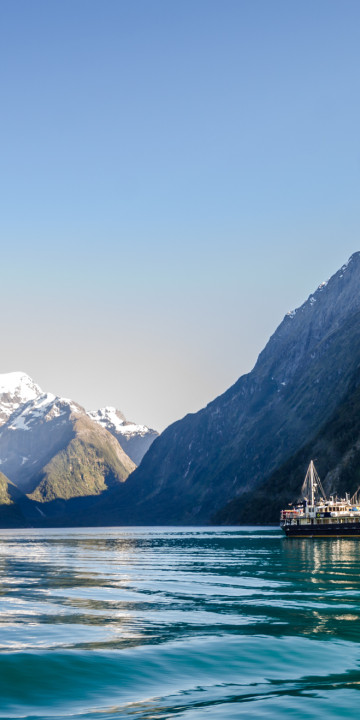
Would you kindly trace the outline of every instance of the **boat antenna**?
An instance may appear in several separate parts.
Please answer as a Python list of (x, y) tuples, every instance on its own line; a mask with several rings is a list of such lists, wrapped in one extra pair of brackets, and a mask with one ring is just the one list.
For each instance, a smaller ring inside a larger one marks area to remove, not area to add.
[(309, 465), (307, 471), (301, 490), (302, 496), (312, 507), (315, 503), (315, 497), (319, 492), (322, 497), (325, 502), (326, 500), (326, 496), (321, 483), (320, 478), (316, 470), (313, 460), (311, 460)]

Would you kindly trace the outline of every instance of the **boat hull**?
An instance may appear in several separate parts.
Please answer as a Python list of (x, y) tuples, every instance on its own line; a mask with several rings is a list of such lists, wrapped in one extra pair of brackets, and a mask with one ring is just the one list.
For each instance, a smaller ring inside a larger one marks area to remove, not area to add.
[(304, 525), (295, 525), (281, 526), (281, 528), (287, 537), (292, 537), (296, 538), (303, 537), (308, 537), (312, 538), (319, 537), (360, 537), (360, 523), (348, 523), (334, 524), (329, 525), (318, 525), (314, 524)]

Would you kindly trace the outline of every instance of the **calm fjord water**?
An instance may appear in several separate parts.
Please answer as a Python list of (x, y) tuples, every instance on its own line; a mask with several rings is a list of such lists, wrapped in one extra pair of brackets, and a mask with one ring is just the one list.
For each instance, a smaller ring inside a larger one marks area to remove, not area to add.
[(275, 528), (151, 528), (101, 529), (0, 531), (1, 596), (0, 613), (0, 718), (29, 718), (99, 720), (183, 718), (189, 720), (243, 718), (359, 718), (360, 698), (360, 539), (287, 539)]

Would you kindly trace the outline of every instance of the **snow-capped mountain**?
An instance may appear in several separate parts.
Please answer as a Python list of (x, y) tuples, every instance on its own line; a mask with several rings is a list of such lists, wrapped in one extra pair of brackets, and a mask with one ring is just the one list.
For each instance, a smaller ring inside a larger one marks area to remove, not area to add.
[(62, 416), (62, 422), (64, 423), (70, 412), (84, 413), (84, 409), (69, 399), (63, 398), (56, 396), (51, 393), (42, 393), (35, 398), (22, 405), (12, 414), (7, 423), (8, 430), (17, 430), (30, 431), (33, 425), (39, 422), (46, 422)]
[(37, 523), (78, 524), (80, 511), (85, 514), (82, 522), (86, 522), (88, 509), (110, 494), (127, 479), (128, 475), (135, 469), (135, 465), (112, 434), (89, 418), (84, 408), (71, 400), (43, 392), (25, 373), (11, 373), (0, 376), (0, 410), (2, 414), (0, 430), (0, 523), (18, 526)]
[(0, 470), (17, 484), (21, 489), (26, 490), (33, 484), (32, 480), (39, 471), (68, 439), (73, 433), (71, 416), (75, 413), (85, 414), (85, 410), (71, 400), (59, 397), (51, 393), (45, 393), (26, 373), (20, 372), (0, 374)]
[[(157, 434), (144, 426), (127, 422), (122, 414), (113, 408), (108, 408), (88, 414), (85, 409), (70, 399), (57, 396), (43, 391), (26, 373), (20, 372), (0, 374), (0, 471), (23, 491), (31, 493), (38, 485), (40, 476), (44, 475), (44, 468), (76, 438), (81, 437), (81, 458), (82, 467), (89, 464), (94, 448), (97, 447), (95, 465), (108, 458), (116, 476), (125, 479), (141, 459)], [(71, 453), (61, 471), (63, 478), (76, 472), (79, 466), (79, 461), (73, 447)], [(86, 480), (91, 487), (91, 479), (87, 468)], [(60, 491), (67, 494), (66, 487)]]
[(8, 373), (0, 374), (0, 425), (6, 423), (10, 416), (21, 406), (29, 401), (33, 400), (42, 394), (42, 390), (26, 373), (20, 372), (12, 372)]
[(114, 407), (108, 406), (95, 411), (91, 411), (87, 413), (90, 418), (109, 431), (113, 436), (117, 438), (120, 444), (129, 457), (138, 465), (149, 448), (158, 435), (156, 431), (146, 426), (127, 421), (122, 413)]
[(22, 490), (27, 491), (35, 484), (37, 475), (44, 466), (60, 449), (66, 445), (74, 434), (73, 426), (76, 415), (85, 415), (85, 410), (68, 399), (58, 397), (50, 393), (44, 393), (36, 386), (38, 394), (23, 404), (12, 403), (18, 406), (0, 428), (0, 470)]

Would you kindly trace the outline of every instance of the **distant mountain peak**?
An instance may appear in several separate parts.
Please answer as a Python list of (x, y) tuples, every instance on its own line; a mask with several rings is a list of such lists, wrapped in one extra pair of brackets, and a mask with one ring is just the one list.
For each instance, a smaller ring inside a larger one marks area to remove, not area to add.
[(158, 434), (144, 425), (128, 422), (123, 414), (113, 406), (107, 406), (95, 411), (86, 413), (84, 408), (72, 400), (42, 390), (27, 373), (19, 371), (0, 374), (0, 466), (19, 482), (34, 473), (43, 456), (51, 454), (54, 447), (66, 441), (73, 432), (74, 423), (80, 418), (87, 421), (84, 426), (88, 430), (94, 423), (95, 435), (105, 433), (106, 445), (110, 442), (107, 432), (116, 439), (124, 456), (128, 455), (126, 462), (127, 472), (133, 469), (133, 463), (138, 464)]
[(31, 392), (32, 396), (31, 399), (37, 395), (43, 393), (39, 386), (35, 383), (29, 375), (21, 371), (14, 371), (7, 373), (0, 373), (0, 395), (4, 393), (14, 393), (20, 390)]
[(159, 435), (156, 431), (146, 426), (129, 421), (127, 421), (123, 413), (112, 406), (107, 406), (95, 411), (89, 411), (87, 414), (91, 419), (110, 432), (118, 441), (130, 458), (138, 465), (154, 440)]
[(90, 411), (87, 413), (90, 418), (108, 429), (110, 424), (112, 426), (112, 430), (123, 435), (135, 434), (137, 435), (146, 434), (150, 431), (147, 426), (128, 421), (126, 419), (122, 412), (111, 406), (107, 406), (95, 411)]
[(112, 423), (117, 431), (121, 431), (126, 419), (122, 412), (118, 410), (112, 406), (107, 406), (97, 410), (87, 412), (88, 416), (99, 424), (105, 426), (109, 423)]
[(0, 425), (7, 421), (10, 416), (21, 406), (30, 401), (35, 399), (44, 393), (41, 389), (26, 373), (19, 371), (14, 372), (0, 374)]

